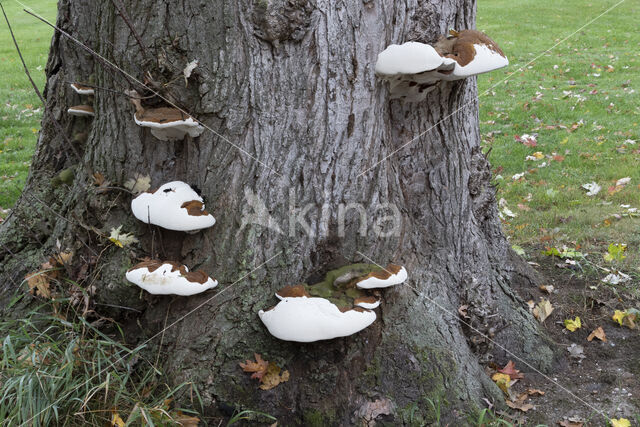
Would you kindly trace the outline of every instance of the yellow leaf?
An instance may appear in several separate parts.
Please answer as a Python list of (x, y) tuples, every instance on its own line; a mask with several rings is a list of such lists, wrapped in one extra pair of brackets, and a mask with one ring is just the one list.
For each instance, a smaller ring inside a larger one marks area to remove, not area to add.
[(573, 332), (578, 329), (581, 328), (581, 321), (579, 317), (577, 317), (573, 320), (569, 319), (565, 319), (564, 322), (565, 327), (572, 332)]
[(111, 425), (111, 426), (118, 427), (124, 427), (127, 425), (124, 421), (120, 416), (115, 410), (112, 410)]
[(118, 239), (110, 237), (109, 240), (115, 244), (117, 246), (121, 248), (125, 247), (123, 245)]
[(611, 426), (614, 427), (631, 427), (631, 424), (629, 420), (625, 418), (622, 418), (618, 419), (610, 419)]
[(509, 375), (500, 373), (495, 373), (492, 377), (492, 379), (501, 390), (506, 394), (508, 394), (508, 390), (510, 386), (511, 379)]
[(612, 318), (615, 321), (620, 325), (622, 326), (623, 320), (627, 315), (628, 314), (624, 311), (616, 310)]

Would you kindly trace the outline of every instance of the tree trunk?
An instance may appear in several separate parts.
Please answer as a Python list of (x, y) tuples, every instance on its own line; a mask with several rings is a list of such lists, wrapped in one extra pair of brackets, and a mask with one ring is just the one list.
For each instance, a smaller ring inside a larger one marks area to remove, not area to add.
[[(441, 404), (444, 418), (456, 419), (486, 398), (500, 400), (500, 392), (484, 372), (481, 363), (492, 360), (500, 364), (511, 358), (500, 345), (542, 370), (549, 366), (553, 354), (525, 305), (510, 288), (515, 284), (534, 286), (533, 271), (512, 252), (499, 226), (489, 165), (479, 146), (476, 79), (441, 84), (421, 103), (390, 102), (387, 89), (374, 75), (375, 56), (388, 45), (416, 38), (430, 43), (450, 28), (462, 29), (474, 27), (475, 2), (468, 0), (394, 1), (220, 0), (209, 2), (139, 0), (125, 3), (129, 19), (145, 46), (144, 51), (110, 1), (60, 0), (57, 25), (142, 81), (148, 71), (165, 94), (211, 128), (199, 137), (164, 143), (133, 122), (133, 107), (122, 94), (97, 90), (94, 120), (68, 117), (65, 109), (80, 102), (67, 83), (92, 79), (98, 86), (123, 92), (128, 89), (143, 90), (60, 34), (54, 35), (47, 71), (46, 108), (37, 149), (25, 191), (9, 219), (0, 226), (0, 273), (3, 302), (8, 300), (26, 272), (54, 250), (57, 241), (74, 252), (74, 269), (90, 264), (86, 278), (96, 285), (94, 310), (119, 320), (132, 343), (141, 343), (171, 324), (217, 293), (222, 293), (163, 333), (164, 372), (176, 383), (192, 381), (199, 387), (208, 416), (220, 416), (230, 405), (271, 413), (286, 423), (349, 423), (366, 413), (367, 402), (389, 398), (397, 421), (415, 404), (427, 421), (432, 408), (427, 400)], [(256, 313), (275, 304), (274, 292), (283, 286), (316, 279), (329, 269), (369, 259), (384, 265), (393, 260), (409, 270), (409, 284), (384, 291), (376, 323), (354, 336), (309, 344), (282, 342), (269, 335)], [(217, 222), (214, 227), (192, 235), (147, 226), (131, 216), (129, 194), (116, 190), (98, 194), (88, 172), (99, 172), (116, 187), (139, 173), (150, 175), (153, 188), (175, 179), (198, 186)], [(175, 260), (213, 274), (222, 285), (208, 293), (191, 297), (151, 297), (125, 281), (123, 272), (144, 255)], [(237, 366), (256, 352), (290, 371), (290, 381), (265, 392)], [(141, 240), (133, 249), (116, 247), (90, 230), (93, 225), (105, 233), (121, 224)], [(56, 132), (52, 122), (59, 119), (83, 156), (79, 162)], [(75, 165), (74, 183), (52, 187), (50, 181), (59, 171)], [(272, 219), (267, 227), (246, 220), (259, 211), (258, 198)], [(182, 69), (194, 58), (200, 61), (186, 87)], [(467, 304), (472, 329), (461, 322), (457, 309)], [(364, 206), (367, 220), (363, 222), (352, 202)], [(150, 341), (150, 354), (157, 354), (160, 337)], [(113, 306), (127, 306), (143, 311), (139, 314)], [(478, 331), (491, 337), (499, 346), (485, 339)]]

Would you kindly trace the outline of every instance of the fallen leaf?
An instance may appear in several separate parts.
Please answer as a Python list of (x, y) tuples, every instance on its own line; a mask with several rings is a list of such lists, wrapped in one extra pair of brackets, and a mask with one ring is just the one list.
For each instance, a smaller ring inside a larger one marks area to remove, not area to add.
[(112, 410), (111, 425), (111, 426), (118, 427), (124, 427), (127, 425), (124, 421), (120, 416), (115, 410)]
[(618, 419), (610, 419), (610, 421), (611, 427), (631, 427), (631, 424), (629, 420), (625, 418), (622, 418)]
[(536, 395), (543, 396), (545, 395), (545, 392), (538, 389), (534, 389), (528, 388), (527, 391), (528, 394), (532, 396)]
[(539, 288), (541, 291), (546, 293), (549, 294), (553, 293), (555, 289), (553, 285), (540, 285)]
[(125, 182), (124, 186), (128, 189), (134, 194), (137, 195), (148, 190), (150, 187), (151, 179), (149, 175), (142, 176), (144, 175), (137, 174), (135, 177)]
[(509, 375), (501, 373), (495, 373), (492, 377), (492, 379), (496, 384), (504, 393), (508, 395), (511, 379)]
[(574, 359), (578, 360), (578, 362), (580, 362), (586, 357), (584, 354), (584, 348), (581, 346), (574, 343), (573, 343), (566, 349), (569, 353), (571, 358)]
[(269, 390), (275, 387), (281, 383), (288, 381), (290, 377), (289, 371), (285, 370), (281, 375), (280, 373), (282, 369), (272, 362), (269, 365), (265, 374), (261, 380), (262, 383), (259, 388), (263, 390)]
[(587, 339), (590, 343), (594, 338), (596, 338), (604, 342), (607, 342), (606, 335), (602, 327), (599, 327), (594, 330), (591, 333), (587, 338)]
[(534, 315), (542, 324), (546, 319), (551, 313), (554, 309), (549, 300), (541, 297), (541, 301), (537, 304), (533, 310)]
[(257, 378), (261, 381), (268, 368), (269, 362), (263, 360), (260, 354), (254, 353), (255, 362), (248, 360), (244, 363), (238, 363), (244, 372), (253, 372), (251, 378)]
[(562, 427), (583, 427), (584, 423), (585, 422), (581, 421), (576, 417), (572, 417), (559, 422), (557, 423)]
[(509, 360), (506, 365), (502, 368), (498, 370), (498, 372), (504, 374), (509, 375), (509, 376), (511, 380), (516, 379), (520, 379), (524, 378), (524, 375), (520, 373), (520, 371), (515, 369), (515, 364), (513, 361)]
[(572, 332), (573, 332), (580, 328), (581, 328), (581, 322), (580, 317), (575, 317), (575, 319), (565, 319), (564, 322), (565, 328)]
[(587, 191), (586, 195), (591, 197), (596, 195), (600, 192), (601, 188), (602, 187), (595, 182), (590, 182), (592, 183), (583, 184), (582, 187), (583, 189), (587, 190)]
[(520, 402), (512, 402), (508, 400), (504, 401), (510, 408), (519, 410), (523, 412), (526, 412), (534, 407), (532, 404)]
[(46, 271), (40, 271), (29, 274), (25, 278), (29, 286), (29, 290), (34, 296), (37, 295), (48, 299), (51, 298), (51, 294), (49, 278), (46, 273)]
[(125, 246), (138, 242), (138, 239), (131, 233), (125, 233), (121, 232), (122, 226), (121, 224), (116, 230), (116, 228), (112, 228), (110, 233), (109, 240), (122, 249)]
[(251, 378), (259, 379), (261, 384), (259, 387), (263, 390), (269, 390), (284, 382), (288, 381), (290, 376), (289, 371), (286, 370), (280, 374), (281, 370), (274, 362), (270, 362), (263, 360), (260, 354), (254, 353), (255, 362), (248, 360), (244, 363), (239, 363), (240, 367), (246, 372), (253, 372)]

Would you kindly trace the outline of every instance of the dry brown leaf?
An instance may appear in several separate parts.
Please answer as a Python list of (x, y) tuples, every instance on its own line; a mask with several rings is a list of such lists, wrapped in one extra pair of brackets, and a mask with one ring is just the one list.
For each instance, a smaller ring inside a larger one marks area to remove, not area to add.
[(602, 327), (599, 327), (594, 330), (591, 333), (587, 338), (588, 341), (592, 341), (595, 337), (596, 338), (604, 342), (608, 342), (607, 341), (606, 335)]
[(506, 400), (506, 403), (510, 408), (519, 410), (523, 412), (526, 412), (534, 407), (532, 404), (524, 403), (519, 401), (513, 402)]
[(538, 389), (527, 388), (527, 394), (528, 394), (532, 396), (537, 395), (544, 396), (545, 394), (545, 392)]
[(583, 423), (584, 424), (582, 421), (574, 421), (571, 419), (567, 419), (569, 420), (564, 420), (557, 423), (562, 427), (583, 427)]
[(72, 251), (68, 251), (66, 252), (61, 252), (53, 255), (53, 259), (57, 264), (64, 265), (68, 265), (70, 262), (73, 256), (73, 252)]
[(262, 383), (262, 379), (266, 372), (269, 366), (269, 362), (263, 360), (260, 354), (254, 353), (255, 362), (248, 360), (244, 363), (238, 363), (244, 372), (253, 372), (251, 378), (258, 378)]
[(502, 368), (497, 371), (504, 374), (509, 375), (509, 376), (511, 380), (524, 378), (524, 375), (520, 373), (520, 371), (515, 369), (515, 364), (513, 361), (509, 360), (507, 364)]
[(51, 294), (49, 278), (44, 271), (39, 271), (30, 274), (25, 277), (29, 286), (29, 290), (34, 296), (37, 295), (48, 299), (51, 298)]
[(551, 314), (554, 309), (549, 300), (547, 299), (541, 298), (541, 301), (534, 307), (533, 312), (534, 316), (542, 323), (546, 320), (547, 317)]
[(548, 294), (550, 294), (554, 292), (554, 286), (550, 285), (540, 285), (539, 288), (542, 292), (544, 292)]

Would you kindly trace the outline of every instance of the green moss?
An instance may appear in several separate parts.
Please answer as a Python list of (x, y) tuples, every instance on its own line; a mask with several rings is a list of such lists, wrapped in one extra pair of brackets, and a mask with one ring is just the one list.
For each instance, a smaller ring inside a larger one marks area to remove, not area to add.
[(335, 424), (335, 412), (331, 411), (326, 413), (322, 413), (322, 412), (316, 409), (307, 409), (303, 414), (303, 424), (310, 427), (323, 427), (329, 425)]

